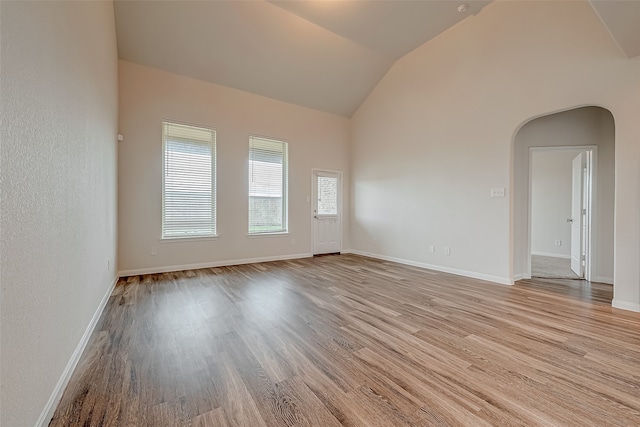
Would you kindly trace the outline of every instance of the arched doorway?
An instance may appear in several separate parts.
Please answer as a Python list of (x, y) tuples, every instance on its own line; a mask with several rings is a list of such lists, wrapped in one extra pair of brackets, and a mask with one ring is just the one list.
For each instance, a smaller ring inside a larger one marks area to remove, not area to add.
[[(590, 257), (586, 275), (591, 281), (609, 283), (613, 283), (614, 226), (615, 127), (612, 112), (600, 107), (581, 107), (532, 119), (520, 128), (514, 137), (513, 164), (513, 210), (512, 223), (513, 241), (512, 264), (514, 281), (531, 277), (532, 229), (532, 155), (536, 150), (574, 150), (580, 148), (589, 150), (595, 154), (593, 168), (591, 218), (589, 228)], [(566, 217), (558, 217), (556, 221), (566, 221)]]

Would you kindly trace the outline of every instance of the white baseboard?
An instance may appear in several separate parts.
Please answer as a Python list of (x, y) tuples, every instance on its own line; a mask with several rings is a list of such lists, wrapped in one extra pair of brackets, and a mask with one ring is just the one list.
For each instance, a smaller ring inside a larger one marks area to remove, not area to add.
[(591, 278), (591, 282), (595, 282), (608, 284), (613, 285), (614, 283), (614, 281), (612, 277), (602, 276), (596, 276)]
[(530, 275), (525, 273), (520, 273), (522, 274), (518, 274), (514, 275), (514, 277), (513, 281), (515, 282), (521, 280), (527, 279), (531, 279), (531, 277)]
[(293, 259), (308, 258), (314, 255), (310, 253), (302, 253), (300, 254), (296, 254), (276, 256), (219, 261), (211, 262), (177, 265), (152, 267), (140, 269), (134, 269), (119, 271), (118, 276), (123, 277), (137, 275), (163, 273), (178, 271), (217, 267), (237, 265), (276, 261), (288, 260)]
[(533, 252), (532, 250), (531, 255), (550, 257), (565, 259), (571, 259), (571, 257), (570, 255), (566, 255), (551, 253), (537, 252)]
[(620, 309), (627, 310), (635, 312), (640, 312), (640, 304), (617, 300), (615, 298), (612, 302), (612, 307)]
[(351, 253), (359, 255), (398, 263), (418, 267), (436, 271), (448, 273), (457, 275), (496, 283), (506, 285), (513, 285), (513, 281), (510, 278), (491, 275), (453, 268), (435, 265), (403, 259), (381, 255), (373, 253), (351, 249), (347, 251), (343, 251), (342, 253)]
[(116, 276), (106, 291), (90, 322), (87, 327), (82, 337), (65, 368), (53, 391), (36, 424), (36, 427), (44, 427), (48, 426), (54, 414), (58, 404), (67, 385), (93, 332), (112, 293), (119, 278), (120, 277)]

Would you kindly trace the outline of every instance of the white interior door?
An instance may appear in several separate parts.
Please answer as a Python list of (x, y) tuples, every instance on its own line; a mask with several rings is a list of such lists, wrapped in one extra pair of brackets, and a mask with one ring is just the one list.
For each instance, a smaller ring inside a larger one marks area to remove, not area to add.
[(342, 228), (341, 223), (342, 200), (341, 191), (342, 185), (340, 172), (313, 170), (313, 199), (314, 255), (340, 252), (342, 244), (341, 239)]
[(586, 153), (581, 153), (572, 160), (572, 185), (571, 218), (567, 220), (571, 223), (571, 269), (580, 277), (584, 277), (584, 266), (583, 262), (584, 256), (584, 233), (585, 219), (584, 215), (586, 211), (584, 208), (584, 189), (585, 181), (584, 172), (586, 165)]

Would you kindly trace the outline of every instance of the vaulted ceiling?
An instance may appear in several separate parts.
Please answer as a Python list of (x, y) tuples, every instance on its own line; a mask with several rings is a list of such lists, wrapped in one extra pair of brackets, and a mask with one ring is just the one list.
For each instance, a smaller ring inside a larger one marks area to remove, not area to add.
[(352, 114), (397, 59), (471, 14), (479, 11), (489, 1), (467, 1), (469, 9), (461, 14), (456, 9), (462, 1), (153, 1), (115, 1), (115, 7), (119, 57), (126, 60), (296, 104), (348, 117)]
[[(149, 1), (115, 0), (115, 14), (119, 57), (125, 60), (335, 114), (350, 117), (396, 60), (462, 20), (481, 11), (490, 1), (471, 0), (375, 1), (332, 0), (256, 1)], [(640, 24), (614, 3), (632, 3), (631, 9), (640, 2), (601, 1), (593, 0), (594, 7), (605, 24), (618, 28), (619, 34), (608, 28), (626, 54), (632, 57), (640, 53)], [(467, 7), (458, 12), (461, 3)]]

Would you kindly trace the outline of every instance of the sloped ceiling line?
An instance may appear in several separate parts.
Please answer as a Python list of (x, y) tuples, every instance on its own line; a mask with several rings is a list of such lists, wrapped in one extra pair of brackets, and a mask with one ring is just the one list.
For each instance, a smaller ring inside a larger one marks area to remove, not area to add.
[(629, 58), (640, 58), (640, 1), (636, 0), (622, 1), (589, 0), (592, 7), (602, 22), (625, 55)]

